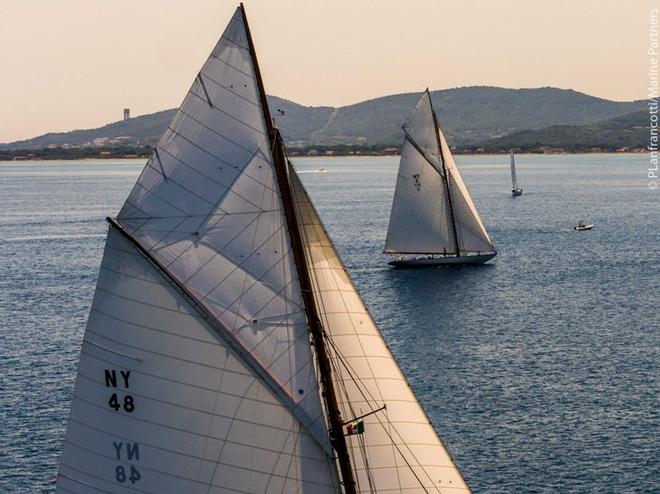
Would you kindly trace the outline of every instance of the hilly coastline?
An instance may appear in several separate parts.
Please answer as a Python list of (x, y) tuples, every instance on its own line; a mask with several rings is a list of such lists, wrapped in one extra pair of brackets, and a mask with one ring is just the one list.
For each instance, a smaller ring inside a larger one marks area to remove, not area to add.
[[(517, 89), (477, 86), (435, 91), (431, 93), (438, 116), (451, 144), (460, 151), (501, 151), (512, 147), (534, 152), (552, 149), (568, 151), (609, 150), (643, 147), (646, 101), (617, 102), (591, 96), (577, 91), (553, 88)], [(401, 143), (401, 126), (419, 97), (419, 93), (404, 93), (377, 98), (338, 108), (328, 106), (308, 107), (274, 96), (269, 97), (272, 112), (292, 154), (306, 154), (310, 152), (367, 152), (398, 148)], [(11, 159), (27, 150), (40, 150), (38, 157), (69, 155), (74, 151), (82, 157), (97, 154), (101, 156), (133, 155), (142, 156), (149, 153), (175, 114), (176, 108), (109, 124), (100, 128), (47, 134), (30, 139), (0, 145), (0, 159)]]

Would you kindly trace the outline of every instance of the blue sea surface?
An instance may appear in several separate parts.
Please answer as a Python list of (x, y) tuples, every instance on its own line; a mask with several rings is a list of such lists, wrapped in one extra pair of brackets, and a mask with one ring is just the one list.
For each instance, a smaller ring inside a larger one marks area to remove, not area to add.
[[(394, 157), (317, 158), (296, 160), (296, 166), (338, 250), (399, 363), (471, 488), (478, 493), (660, 493), (660, 433), (658, 391), (660, 359), (658, 301), (660, 254), (660, 191), (647, 190), (647, 155), (589, 155), (517, 156), (518, 178), (525, 191), (521, 197), (511, 198), (508, 156), (457, 156), (457, 161), (484, 222), (497, 247), (498, 256), (485, 266), (443, 269), (399, 270), (388, 267), (383, 247), (399, 160)], [(98, 272), (107, 226), (103, 217), (116, 214), (140, 172), (144, 161), (0, 162), (0, 431), (0, 493), (52, 493), (72, 395), (80, 346)], [(596, 225), (592, 231), (576, 232), (571, 229), (580, 219)]]

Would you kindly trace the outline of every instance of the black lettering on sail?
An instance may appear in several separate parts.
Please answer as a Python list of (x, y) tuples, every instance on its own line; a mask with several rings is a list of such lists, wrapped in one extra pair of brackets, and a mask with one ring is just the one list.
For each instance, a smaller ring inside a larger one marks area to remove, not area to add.
[(117, 377), (116, 372), (115, 370), (111, 370), (105, 369), (105, 383), (106, 387), (117, 387)]

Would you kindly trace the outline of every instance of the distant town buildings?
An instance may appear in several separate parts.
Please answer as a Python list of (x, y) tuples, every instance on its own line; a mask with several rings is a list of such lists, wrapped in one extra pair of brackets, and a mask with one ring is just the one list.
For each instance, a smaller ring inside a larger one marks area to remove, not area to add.
[(116, 137), (101, 137), (95, 138), (91, 141), (82, 144), (80, 147), (102, 147), (107, 146), (128, 145), (133, 138), (129, 136), (118, 136)]
[(124, 108), (123, 113), (123, 120), (125, 121), (130, 119), (130, 108)]

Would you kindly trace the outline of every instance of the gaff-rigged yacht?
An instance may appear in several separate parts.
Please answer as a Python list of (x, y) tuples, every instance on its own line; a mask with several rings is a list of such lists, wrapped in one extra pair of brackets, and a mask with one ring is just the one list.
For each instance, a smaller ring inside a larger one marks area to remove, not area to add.
[(470, 493), (469, 489), (392, 356), (345, 269), (287, 155), (278, 130), (274, 127), (243, 7), (239, 7), (152, 154), (118, 216), (110, 224), (93, 303), (84, 336), (68, 428), (63, 447), (56, 490), (58, 494), (318, 493)]
[(398, 267), (417, 267), (474, 264), (484, 263), (496, 256), (496, 250), (481, 220), (459, 172), (443, 133), (439, 127), (428, 88), (422, 95), (407, 122), (403, 125), (404, 141), (384, 252), (395, 258), (389, 264)]

